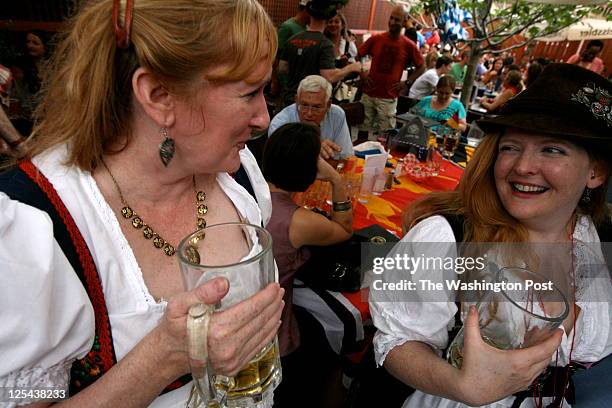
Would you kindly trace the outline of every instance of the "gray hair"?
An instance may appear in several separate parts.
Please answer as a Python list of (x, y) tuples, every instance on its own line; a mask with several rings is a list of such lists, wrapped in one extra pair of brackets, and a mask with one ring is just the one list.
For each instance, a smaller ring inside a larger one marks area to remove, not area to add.
[(325, 92), (327, 101), (331, 98), (332, 90), (332, 85), (324, 77), (317, 75), (310, 75), (302, 79), (298, 86), (297, 93), (298, 98), (302, 92)]

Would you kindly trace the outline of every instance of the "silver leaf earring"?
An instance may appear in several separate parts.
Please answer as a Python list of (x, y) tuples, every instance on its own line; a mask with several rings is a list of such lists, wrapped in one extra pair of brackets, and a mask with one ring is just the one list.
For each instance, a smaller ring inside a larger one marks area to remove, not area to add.
[(591, 196), (593, 189), (586, 187), (580, 200), (581, 204), (585, 204), (585, 205), (590, 203), (592, 198)]
[(169, 163), (173, 157), (175, 152), (175, 143), (173, 139), (168, 136), (167, 128), (161, 127), (160, 132), (164, 139), (159, 146), (159, 152), (160, 158), (164, 166), (167, 167)]

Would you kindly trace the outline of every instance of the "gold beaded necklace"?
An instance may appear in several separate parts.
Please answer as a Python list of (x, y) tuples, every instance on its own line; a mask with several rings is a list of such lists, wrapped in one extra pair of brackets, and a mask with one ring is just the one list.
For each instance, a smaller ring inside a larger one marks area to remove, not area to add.
[[(176, 251), (175, 247), (160, 236), (151, 226), (144, 222), (142, 218), (128, 205), (115, 178), (104, 161), (102, 159), (102, 164), (108, 172), (112, 180), (120, 198), (122, 204), (121, 215), (127, 220), (131, 220), (131, 225), (136, 229), (141, 229), (143, 233), (143, 237), (148, 240), (152, 240), (154, 247), (163, 251), (166, 256), (173, 256)], [(195, 180), (195, 176), (192, 176), (193, 187), (196, 197), (196, 202), (197, 218), (196, 225), (198, 229), (203, 229), (206, 225), (206, 221), (204, 217), (208, 211), (208, 206), (204, 203), (206, 196), (205, 191), (197, 191)]]

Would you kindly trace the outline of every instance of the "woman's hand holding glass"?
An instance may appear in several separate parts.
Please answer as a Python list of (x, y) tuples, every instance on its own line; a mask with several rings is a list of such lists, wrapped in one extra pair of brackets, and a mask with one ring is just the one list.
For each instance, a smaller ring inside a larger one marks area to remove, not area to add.
[(333, 182), (341, 180), (341, 178), (337, 171), (327, 162), (320, 156), (317, 163), (317, 174), (316, 178), (319, 180)]
[(551, 358), (559, 346), (562, 338), (562, 331), (558, 330), (547, 339), (536, 345), (527, 348), (516, 350), (501, 350), (486, 343), (481, 337), (479, 325), (478, 313), (475, 307), (471, 307), (464, 324), (463, 363), (458, 375), (458, 386), (461, 401), (472, 406), (480, 406), (500, 400), (514, 393), (527, 389), (530, 385), (546, 368), (551, 363)]
[[(222, 311), (213, 314), (209, 324), (208, 344), (209, 352), (208, 357), (215, 370), (225, 375), (234, 375), (260, 350), (274, 338), (278, 329), (283, 303), (282, 298), (284, 291), (277, 283), (271, 283), (266, 288), (250, 298)], [(182, 293), (170, 299), (164, 317), (156, 330), (162, 343), (166, 346), (157, 350), (167, 349), (167, 353), (158, 353), (159, 357), (166, 365), (170, 361), (176, 368), (169, 379), (171, 381), (190, 371), (187, 350), (187, 337), (186, 322), (189, 308), (195, 304), (201, 303), (213, 305), (219, 302), (227, 293), (229, 288), (228, 281), (223, 278), (215, 278), (190, 291)]]

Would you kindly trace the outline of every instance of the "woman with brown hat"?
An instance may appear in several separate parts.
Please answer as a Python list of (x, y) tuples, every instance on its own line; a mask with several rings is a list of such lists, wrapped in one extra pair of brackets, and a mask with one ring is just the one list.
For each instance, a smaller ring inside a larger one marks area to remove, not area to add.
[[(501, 350), (487, 344), (480, 336), (478, 314), (475, 308), (452, 301), (465, 299), (466, 293), (451, 292), (442, 300), (421, 289), (411, 292), (420, 301), (405, 301), (403, 293), (370, 289), (370, 309), (378, 331), (374, 339), (377, 363), (417, 390), (405, 401), (404, 407), (458, 407), (473, 406), (506, 407), (561, 406), (564, 401), (572, 401), (569, 372), (580, 363), (588, 365), (599, 361), (612, 353), (611, 303), (612, 285), (607, 268), (600, 279), (593, 280), (577, 272), (583, 261), (580, 243), (591, 243), (601, 263), (600, 241), (610, 240), (604, 232), (610, 223), (610, 214), (605, 202), (606, 188), (610, 173), (610, 138), (612, 134), (611, 85), (601, 77), (580, 67), (564, 64), (552, 64), (545, 69), (532, 86), (506, 104), (500, 116), (479, 123), (488, 135), (479, 146), (456, 191), (429, 195), (414, 205), (406, 215), (405, 226), (408, 231), (401, 242), (423, 249), (414, 255), (457, 259), (457, 243), (494, 243), (496, 251), (508, 251), (509, 245), (521, 244), (529, 250), (524, 254), (515, 252), (509, 262), (521, 261), (523, 266), (543, 265), (545, 260), (529, 258), (536, 242), (566, 249), (555, 260), (568, 283), (569, 314), (555, 334), (534, 346), (517, 350)], [(460, 318), (464, 320), (463, 362), (459, 370), (440, 357), (452, 339), (448, 330)], [(425, 276), (442, 280), (444, 271), (435, 267), (412, 270), (413, 280)], [(549, 365), (568, 368), (538, 380), (540, 385), (525, 391)]]
[[(218, 277), (191, 291), (185, 291), (175, 249), (182, 238), (205, 225), (239, 221), (265, 226), (271, 214), (270, 193), (253, 156), (245, 146), (252, 133), (268, 128), (269, 120), (263, 90), (270, 78), (277, 45), (275, 28), (262, 6), (255, 0), (103, 0), (84, 3), (55, 52), (33, 137), (26, 142), (24, 159), (0, 176), (0, 362), (0, 390), (26, 390), (31, 393), (13, 393), (11, 402), (0, 392), (0, 399), (10, 406), (32, 404), (41, 407), (53, 404), (45, 396), (59, 398), (65, 407), (185, 407), (191, 388), (190, 364), (187, 349), (187, 315), (191, 305), (218, 303), (230, 290), (228, 280)], [(279, 327), (283, 292), (275, 282), (248, 299), (210, 317), (208, 336), (208, 357), (217, 372), (233, 376), (273, 339)], [(204, 255), (212, 263), (227, 260), (249, 246), (241, 233), (214, 243)], [(243, 187), (230, 174), (242, 168), (251, 186)], [(58, 391), (54, 393), (30, 392), (38, 389)]]

